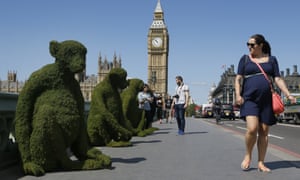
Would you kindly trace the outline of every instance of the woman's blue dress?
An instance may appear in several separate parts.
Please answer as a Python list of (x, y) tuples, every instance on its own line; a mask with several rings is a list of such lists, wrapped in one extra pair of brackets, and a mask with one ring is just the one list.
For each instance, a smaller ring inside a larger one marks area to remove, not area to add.
[[(242, 119), (249, 115), (258, 116), (260, 122), (270, 125), (276, 124), (276, 118), (273, 112), (272, 107), (272, 95), (269, 83), (261, 72), (259, 68), (255, 63), (251, 61), (248, 55), (241, 56), (238, 66), (238, 70), (237, 74), (244, 76), (241, 94), (244, 99), (244, 103), (241, 105), (240, 112)], [(269, 56), (269, 61), (264, 63), (259, 63), (269, 77), (280, 77), (278, 62), (275, 56)]]

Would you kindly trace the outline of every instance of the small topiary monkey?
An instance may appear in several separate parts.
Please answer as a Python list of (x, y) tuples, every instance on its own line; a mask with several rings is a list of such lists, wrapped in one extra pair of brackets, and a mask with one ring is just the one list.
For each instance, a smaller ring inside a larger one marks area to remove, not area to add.
[(111, 146), (115, 147), (124, 146), (129, 146), (132, 144), (128, 141), (132, 138), (132, 133), (126, 128), (126, 124), (122, 108), (122, 101), (120, 95), (120, 90), (124, 89), (127, 85), (127, 72), (122, 68), (113, 68), (101, 82), (97, 85), (93, 91), (91, 105), (87, 123), (88, 127), (88, 133), (90, 141), (93, 145), (104, 146)]
[(144, 85), (144, 82), (140, 79), (135, 78), (133, 79), (129, 79), (128, 82), (128, 87), (121, 92), (122, 103), (123, 107), (124, 116), (127, 121), (129, 127), (128, 129), (135, 134), (136, 136), (139, 131), (142, 131), (145, 123), (142, 120), (143, 114), (143, 110), (139, 109), (138, 106), (138, 102), (137, 95)]

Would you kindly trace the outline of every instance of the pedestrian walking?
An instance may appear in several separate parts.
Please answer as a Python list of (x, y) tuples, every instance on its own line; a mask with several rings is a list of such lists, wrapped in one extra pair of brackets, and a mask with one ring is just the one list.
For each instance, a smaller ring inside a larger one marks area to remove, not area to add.
[(272, 172), (264, 163), (265, 157), (267, 151), (269, 127), (276, 124), (276, 118), (274, 115), (272, 108), (272, 95), (269, 83), (268, 81), (261, 71), (257, 64), (258, 63), (266, 73), (268, 76), (272, 77), (275, 83), (281, 91), (291, 102), (295, 103), (295, 99), (288, 90), (284, 81), (280, 76), (278, 61), (276, 57), (271, 55), (271, 49), (270, 45), (261, 34), (255, 34), (248, 39), (247, 46), (249, 50), (249, 55), (243, 55), (240, 60), (238, 66), (237, 75), (235, 81), (236, 103), (241, 106), (240, 113), (241, 117), (246, 120), (247, 130), (245, 136), (246, 151), (241, 166), (242, 170), (249, 170), (252, 158), (252, 151), (255, 144), (257, 142), (258, 156), (258, 170), (264, 172)]
[(165, 99), (165, 113), (166, 123), (170, 122), (171, 124), (172, 117), (172, 113), (171, 115), (172, 111), (171, 113), (172, 99), (170, 95)]
[(160, 124), (162, 124), (163, 114), (163, 105), (164, 105), (162, 97), (159, 93), (156, 100), (157, 114), (157, 118)]

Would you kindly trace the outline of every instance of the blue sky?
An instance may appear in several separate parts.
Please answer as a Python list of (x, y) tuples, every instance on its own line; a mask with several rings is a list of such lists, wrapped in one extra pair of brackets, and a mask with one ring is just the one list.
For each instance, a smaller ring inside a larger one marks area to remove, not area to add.
[[(45, 65), (55, 61), (49, 53), (49, 42), (53, 40), (62, 41), (71, 39), (79, 41), (88, 48), (87, 61), (87, 75), (97, 74), (97, 62), (99, 54), (111, 61), (115, 52), (122, 60), (122, 67), (126, 69), (129, 77), (136, 77), (146, 81), (147, 77), (147, 39), (148, 31), (153, 19), (153, 14), (158, 0), (28, 0), (24, 1), (10, 0), (0, 0), (0, 80), (6, 80), (8, 70), (17, 71), (18, 80), (25, 81), (31, 73)], [(286, 67), (293, 70), (293, 65), (299, 66), (300, 38), (300, 27), (299, 23), (300, 13), (300, 1), (296, 0), (214, 0), (161, 0), (161, 4), (165, 17), (165, 22), (168, 28), (170, 38), (169, 57), (169, 93), (173, 94), (175, 87), (175, 75), (182, 75), (185, 83), (190, 86), (192, 96), (197, 104), (205, 103), (211, 86), (219, 83), (223, 71), (222, 66), (234, 65), (236, 72), (239, 59), (242, 55), (248, 53), (246, 42), (251, 35), (258, 33), (263, 34), (272, 46), (272, 54), (278, 58), (281, 71), (286, 71)]]

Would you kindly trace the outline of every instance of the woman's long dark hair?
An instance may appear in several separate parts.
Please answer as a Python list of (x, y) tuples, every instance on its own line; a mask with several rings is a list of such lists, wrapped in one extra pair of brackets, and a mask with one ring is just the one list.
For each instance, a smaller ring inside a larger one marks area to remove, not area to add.
[(259, 34), (254, 34), (256, 35), (253, 35), (249, 38), (255, 39), (255, 43), (258, 44), (259, 44), (263, 43), (262, 52), (265, 54), (269, 54), (267, 55), (271, 56), (271, 47), (268, 41), (266, 41), (263, 35)]

